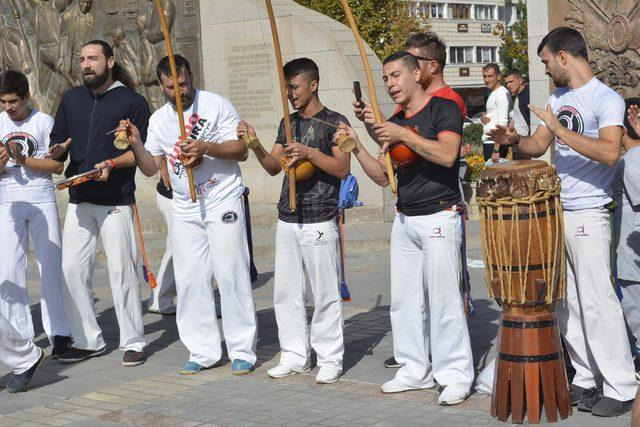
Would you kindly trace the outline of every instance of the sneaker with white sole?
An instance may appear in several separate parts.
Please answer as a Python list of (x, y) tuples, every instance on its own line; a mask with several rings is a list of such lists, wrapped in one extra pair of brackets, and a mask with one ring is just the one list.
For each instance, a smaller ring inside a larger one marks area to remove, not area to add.
[(455, 389), (451, 387), (446, 386), (441, 393), (438, 400), (438, 405), (449, 406), (456, 405), (461, 403), (469, 397), (471, 391), (467, 390)]
[(298, 370), (292, 368), (281, 363), (276, 366), (272, 368), (267, 371), (268, 376), (275, 379), (282, 378), (306, 372), (308, 372), (311, 368), (310, 364), (305, 365), (302, 369)]
[(435, 388), (435, 381), (432, 380), (424, 385), (419, 387), (406, 385), (396, 378), (393, 379), (382, 384), (381, 389), (382, 393), (398, 393), (412, 390), (416, 390), (431, 389)]
[(342, 370), (336, 367), (332, 366), (321, 366), (316, 376), (316, 383), (321, 384), (329, 384), (337, 382), (342, 374)]

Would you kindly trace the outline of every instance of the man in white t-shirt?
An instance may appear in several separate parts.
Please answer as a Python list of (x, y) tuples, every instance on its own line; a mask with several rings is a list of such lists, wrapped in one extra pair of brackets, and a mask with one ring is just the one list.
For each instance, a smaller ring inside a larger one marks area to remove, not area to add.
[[(245, 144), (236, 139), (236, 130), (239, 119), (234, 107), (227, 99), (213, 93), (194, 89), (189, 62), (180, 55), (175, 55), (178, 78), (184, 110), (187, 140), (181, 142), (178, 120), (173, 101), (174, 89), (167, 56), (156, 66), (160, 86), (169, 102), (153, 114), (150, 120), (146, 145), (141, 142), (136, 126), (121, 121), (121, 128), (127, 128), (139, 169), (147, 176), (155, 175), (165, 155), (173, 192), (172, 207), (172, 228), (173, 260), (177, 294), (177, 324), (180, 337), (190, 353), (189, 360), (181, 370), (181, 374), (194, 374), (217, 363), (222, 357), (221, 340), (216, 313), (212, 280), (215, 276), (220, 293), (223, 329), (229, 357), (232, 361), (232, 372), (238, 375), (250, 372), (256, 361), (255, 349), (257, 337), (257, 324), (250, 277), (249, 259), (242, 200), (244, 188), (238, 162), (246, 160), (248, 153)], [(197, 200), (194, 204), (190, 198), (186, 167), (180, 156), (187, 158), (187, 165), (200, 164), (193, 169)]]
[(0, 115), (0, 236), (0, 312), (25, 339), (34, 340), (34, 330), (28, 298), (26, 275), (30, 233), (41, 278), (41, 307), (43, 328), (53, 346), (51, 356), (56, 358), (70, 348), (71, 341), (65, 306), (62, 296), (61, 241), (60, 224), (52, 184), (51, 173), (61, 173), (64, 164), (46, 157), (49, 144), (49, 135), (53, 125), (53, 117), (28, 107), (30, 98), (28, 80), (21, 72), (7, 71), (0, 74), (0, 101), (3, 111)]
[(488, 132), (493, 129), (498, 125), (506, 126), (509, 121), (509, 115), (510, 95), (508, 90), (500, 83), (501, 73), (498, 65), (494, 63), (486, 64), (482, 69), (484, 84), (492, 91), (486, 101), (486, 113), (482, 116), (481, 121), (483, 125), (483, 134), (482, 138), (483, 144), (483, 153), (485, 161), (491, 159), (496, 163), (500, 157), (506, 158), (508, 149), (497, 144), (489, 137)]
[(567, 300), (557, 311), (559, 323), (576, 374), (571, 385), (571, 401), (582, 411), (589, 411), (598, 416), (617, 416), (629, 410), (636, 393), (634, 370), (621, 305), (610, 282), (610, 250), (611, 236), (609, 212), (605, 206), (611, 202), (611, 184), (620, 151), (625, 106), (622, 97), (595, 78), (589, 65), (586, 43), (578, 31), (567, 27), (558, 27), (545, 36), (538, 48), (538, 53), (557, 89), (550, 97), (546, 109), (530, 106), (531, 110), (544, 122), (530, 138), (518, 135), (512, 127), (499, 126), (489, 134), (491, 138), (502, 145), (518, 144), (521, 152), (536, 157), (543, 155), (555, 140), (556, 166), (562, 182), (561, 198), (563, 206), (567, 255)]

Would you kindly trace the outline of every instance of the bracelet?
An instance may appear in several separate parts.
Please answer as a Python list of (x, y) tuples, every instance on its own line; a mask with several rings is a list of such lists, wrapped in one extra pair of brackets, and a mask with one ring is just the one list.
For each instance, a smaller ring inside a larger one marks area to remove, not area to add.
[(112, 159), (107, 159), (106, 161), (110, 168), (111, 169), (113, 170), (116, 169), (116, 164), (114, 160)]

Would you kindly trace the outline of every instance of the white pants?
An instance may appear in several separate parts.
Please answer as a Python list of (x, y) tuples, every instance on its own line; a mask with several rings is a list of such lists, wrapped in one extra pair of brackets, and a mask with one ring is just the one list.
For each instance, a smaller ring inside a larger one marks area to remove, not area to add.
[(2, 236), (0, 240), (0, 312), (24, 338), (34, 340), (34, 331), (27, 289), (27, 264), (29, 248), (29, 234), (31, 234), (41, 279), (41, 311), (43, 328), (50, 341), (54, 335), (66, 336), (70, 335), (62, 292), (61, 247), (60, 223), (55, 202), (34, 204), (26, 203), (0, 204), (0, 228)]
[(640, 347), (640, 282), (624, 280), (618, 280), (623, 297), (621, 301), (624, 316), (630, 331), (635, 341), (632, 351), (635, 357), (639, 357)]
[(165, 252), (160, 265), (157, 276), (157, 287), (152, 291), (149, 302), (149, 308), (156, 310), (163, 311), (173, 305), (173, 300), (176, 295), (175, 278), (174, 274), (172, 241), (171, 237), (172, 223), (172, 200), (165, 197), (156, 192), (156, 203), (167, 225), (167, 235)]
[(120, 350), (142, 351), (145, 346), (140, 288), (140, 284), (136, 273), (136, 244), (133, 220), (133, 210), (131, 206), (102, 206), (88, 203), (68, 204), (63, 234), (62, 268), (66, 285), (65, 299), (74, 347), (79, 349), (96, 350), (106, 345), (101, 330), (97, 322), (93, 297), (92, 282), (96, 248), (96, 239), (100, 234), (107, 259), (109, 278), (120, 335)]
[[(333, 221), (308, 224), (289, 223), (278, 220), (276, 235), (276, 244), (274, 283), (274, 309), (276, 317), (281, 353), (280, 363), (297, 370), (301, 369), (310, 361), (311, 347), (316, 351), (318, 366), (331, 366), (341, 370), (344, 352), (343, 331), (343, 310), (340, 292), (338, 263), (339, 257), (337, 224)], [(305, 270), (307, 274), (314, 299), (314, 312), (309, 328), (305, 304), (306, 290)]]
[(180, 338), (190, 353), (189, 360), (207, 368), (213, 365), (222, 357), (221, 339), (216, 312), (212, 279), (216, 279), (219, 291), (225, 340), (230, 360), (239, 359), (255, 364), (256, 358), (257, 322), (249, 270), (249, 259), (242, 202), (240, 197), (211, 211), (202, 212), (200, 217), (184, 218), (174, 215), (172, 230), (174, 267), (177, 293), (177, 325)]
[(573, 384), (586, 388), (590, 388), (602, 383), (604, 396), (623, 401), (634, 399), (637, 389), (632, 359), (621, 306), (610, 281), (610, 248), (611, 236), (609, 213), (606, 209), (586, 209), (578, 211), (565, 211), (564, 216), (567, 257), (567, 300), (557, 311), (560, 329), (564, 337), (571, 362), (576, 371)]
[(24, 372), (34, 365), (38, 360), (41, 354), (41, 349), (34, 345), (33, 341), (21, 335), (4, 316), (0, 315), (0, 361), (16, 374), (20, 374)]
[(391, 240), (391, 307), (390, 312), (395, 360), (402, 365), (395, 377), (407, 386), (424, 387), (434, 379), (441, 385), (464, 392), (470, 389), (474, 375), (473, 360), (467, 324), (459, 286), (461, 275), (461, 220), (459, 215), (451, 211), (443, 211), (431, 215), (419, 216), (408, 216), (397, 212), (393, 225)]

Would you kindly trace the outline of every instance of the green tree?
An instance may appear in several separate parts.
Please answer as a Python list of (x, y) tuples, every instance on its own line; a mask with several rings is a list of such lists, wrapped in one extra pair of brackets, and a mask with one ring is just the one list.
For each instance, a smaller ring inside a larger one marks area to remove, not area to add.
[[(425, 30), (427, 25), (416, 18), (410, 17), (404, 1), (400, 0), (349, 0), (350, 5), (360, 33), (363, 39), (381, 59), (404, 48), (404, 42), (410, 33)], [(299, 4), (328, 16), (346, 25), (348, 23), (340, 0), (294, 0)]]
[(515, 69), (528, 76), (528, 38), (527, 15), (527, 8), (525, 3), (521, 0), (519, 0), (516, 9), (518, 18), (514, 24), (508, 29), (501, 23), (497, 24), (492, 34), (499, 36), (502, 40), (502, 44), (500, 48), (500, 54), (502, 61), (505, 65), (506, 69)]

